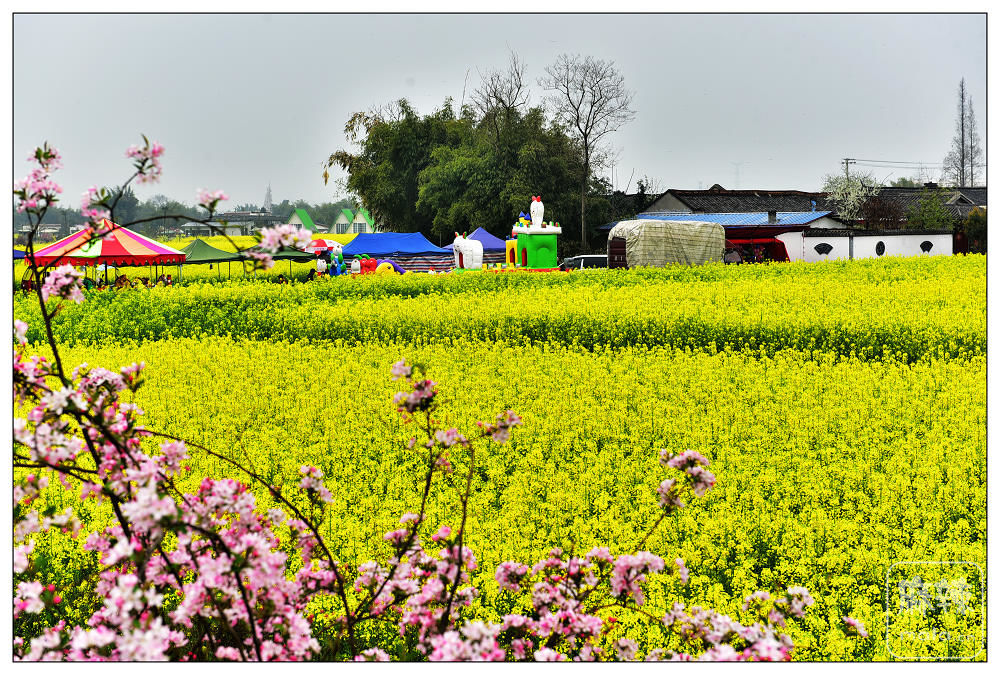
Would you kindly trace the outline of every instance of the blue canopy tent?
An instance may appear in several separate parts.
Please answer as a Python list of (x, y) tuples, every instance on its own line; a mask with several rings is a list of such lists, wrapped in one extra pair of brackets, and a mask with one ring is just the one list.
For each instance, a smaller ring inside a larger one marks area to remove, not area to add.
[[(505, 241), (494, 236), (480, 227), (466, 237), (467, 239), (479, 241), (483, 244), (483, 248), (484, 252), (494, 252), (498, 251), (502, 253), (506, 252), (506, 245)], [(450, 244), (442, 248), (452, 250), (454, 245)]]
[(351, 242), (344, 246), (342, 252), (345, 259), (363, 255), (378, 259), (395, 261), (405, 271), (424, 272), (433, 270), (441, 272), (449, 270), (454, 266), (454, 257), (451, 251), (435, 246), (420, 233), (360, 233)]
[(360, 233), (350, 242), (344, 246), (342, 252), (345, 258), (362, 255), (366, 255), (376, 258), (391, 258), (399, 256), (437, 254), (451, 254), (448, 250), (435, 246), (420, 233)]
[(434, 245), (418, 232), (380, 232), (373, 234), (362, 232), (343, 248), (344, 259), (348, 260), (357, 256), (364, 255), (381, 260), (391, 260), (408, 272), (446, 272), (455, 266), (455, 256), (451, 251)]
[(17, 260), (24, 259), (26, 256), (25, 252), (21, 250), (15, 249), (13, 251), (14, 258), (12, 259)]

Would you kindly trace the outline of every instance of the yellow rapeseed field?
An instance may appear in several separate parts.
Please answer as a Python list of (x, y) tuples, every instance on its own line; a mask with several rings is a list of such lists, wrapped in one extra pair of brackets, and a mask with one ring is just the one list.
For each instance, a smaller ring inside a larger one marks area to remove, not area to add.
[[(283, 286), (257, 281), (89, 295), (87, 303), (68, 309), (55, 321), (65, 363), (89, 362), (111, 368), (145, 360), (147, 384), (134, 396), (150, 428), (181, 436), (243, 462), (280, 485), (294, 486), (302, 463), (320, 467), (335, 498), (327, 531), (334, 555), (353, 565), (385, 551), (381, 535), (419, 502), (417, 459), (404, 447), (410, 432), (392, 411), (389, 367), (401, 357), (422, 364), (440, 385), (447, 422), (464, 431), (510, 407), (525, 423), (506, 446), (484, 445), (473, 484), (469, 544), (480, 558), (481, 618), (496, 618), (507, 611), (491, 577), (497, 563), (510, 558), (531, 563), (555, 545), (583, 550), (601, 542), (617, 553), (632, 551), (658, 511), (655, 489), (662, 477), (656, 460), (659, 448), (696, 449), (711, 459), (717, 487), (658, 530), (645, 547), (660, 555), (684, 558), (691, 570), (690, 586), (654, 585), (649, 595), (653, 614), (676, 600), (738, 614), (744, 596), (755, 590), (805, 585), (816, 599), (796, 639), (795, 659), (890, 659), (879, 629), (886, 623), (886, 571), (899, 560), (965, 560), (986, 566), (986, 403), (985, 258), (967, 257), (804, 264), (537, 275), (517, 274), (348, 279)], [(79, 578), (87, 563), (70, 542), (47, 541), (53, 577)], [(432, 524), (456, 522), (457, 482), (434, 495), (429, 512)], [(195, 451), (188, 489), (205, 477), (238, 477), (232, 469)], [(873, 637), (848, 640), (838, 628), (845, 614), (864, 621)], [(108, 515), (88, 504), (83, 511), (89, 530), (104, 523)], [(18, 299), (14, 315), (36, 325), (30, 301)], [(645, 645), (652, 639), (622, 617), (625, 634)], [(73, 496), (54, 486), (48, 499), (69, 505)], [(262, 509), (272, 505), (266, 490), (254, 487)]]

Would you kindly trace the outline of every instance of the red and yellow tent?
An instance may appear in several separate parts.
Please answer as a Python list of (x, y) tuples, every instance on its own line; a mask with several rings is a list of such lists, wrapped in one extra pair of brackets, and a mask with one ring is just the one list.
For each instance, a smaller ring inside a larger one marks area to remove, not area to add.
[(186, 257), (185, 252), (171, 248), (105, 219), (98, 224), (97, 232), (107, 233), (106, 238), (96, 237), (94, 230), (87, 228), (55, 242), (34, 252), (35, 265), (43, 266), (55, 263), (79, 266), (89, 266), (102, 264), (116, 266), (141, 266), (159, 264), (184, 264)]

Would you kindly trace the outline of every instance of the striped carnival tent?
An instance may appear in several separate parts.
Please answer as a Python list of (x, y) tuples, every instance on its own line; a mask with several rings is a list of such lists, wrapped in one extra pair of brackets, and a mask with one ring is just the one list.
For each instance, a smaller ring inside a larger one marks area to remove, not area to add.
[(423, 255), (395, 255), (388, 258), (394, 261), (402, 268), (407, 271), (418, 272), (427, 272), (431, 271), (440, 272), (445, 272), (449, 271), (455, 267), (454, 255), (450, 253), (446, 254), (440, 254), (432, 253)]
[(94, 229), (86, 228), (34, 252), (35, 265), (66, 264), (81, 266), (111, 265), (117, 266), (175, 265), (186, 263), (185, 253), (162, 244), (103, 218), (96, 231), (104, 236), (96, 237)]

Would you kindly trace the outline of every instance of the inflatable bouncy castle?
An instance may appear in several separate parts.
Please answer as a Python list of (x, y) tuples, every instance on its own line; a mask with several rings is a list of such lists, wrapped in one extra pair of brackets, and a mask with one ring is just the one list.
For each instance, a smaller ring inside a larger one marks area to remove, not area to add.
[(469, 238), (465, 235), (460, 235), (456, 232), (454, 241), (452, 247), (454, 254), (456, 269), (481, 269), (483, 265), (484, 251), (482, 242)]
[[(555, 222), (544, 223), (544, 206), (540, 196), (533, 196), (529, 214), (520, 213), (518, 221), (512, 229), (512, 240), (508, 240), (507, 251), (507, 261), (508, 265), (512, 262), (516, 267), (526, 269), (558, 269), (557, 244), (557, 237), (561, 232), (561, 227)], [(510, 260), (513, 253), (514, 260)]]

